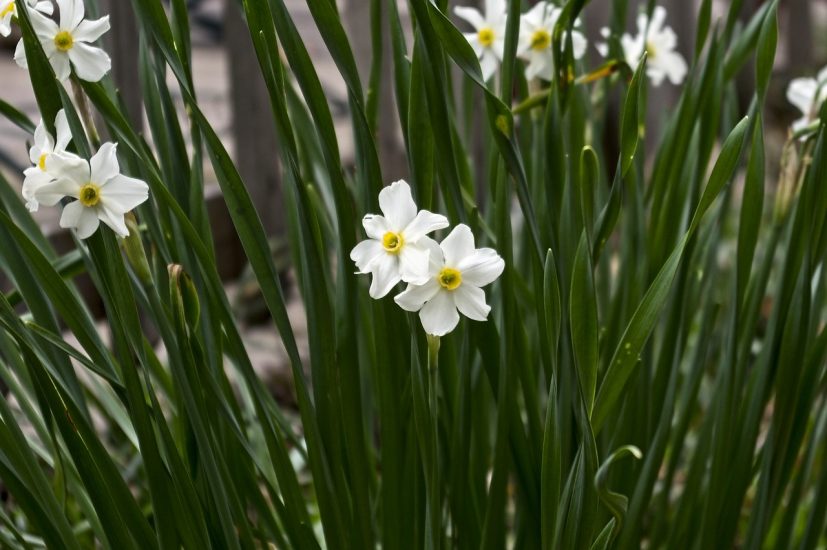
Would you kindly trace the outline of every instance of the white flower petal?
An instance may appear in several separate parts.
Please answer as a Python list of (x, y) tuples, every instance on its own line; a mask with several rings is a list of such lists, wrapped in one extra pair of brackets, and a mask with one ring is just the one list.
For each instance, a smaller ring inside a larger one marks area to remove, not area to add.
[(110, 29), (110, 24), (109, 17), (108, 15), (96, 20), (85, 20), (79, 23), (73, 34), (74, 41), (91, 43), (97, 40), (106, 32)]
[(398, 265), (398, 261), (395, 255), (387, 254), (376, 259), (372, 265), (372, 280), (369, 292), (370, 296), (375, 299), (379, 299), (387, 295), (394, 286), (401, 281)]
[(75, 201), (65, 206), (60, 221), (60, 226), (66, 228), (72, 228), (76, 229), (78, 238), (85, 239), (92, 235), (96, 231), (99, 226), (99, 218), (94, 208), (85, 208), (79, 201)]
[(66, 197), (72, 197), (77, 198), (80, 187), (77, 183), (65, 178), (60, 178), (32, 190), (32, 199), (38, 203), (47, 206), (54, 206), (61, 200)]
[(793, 105), (806, 116), (810, 114), (818, 91), (818, 84), (815, 79), (809, 78), (796, 78), (790, 82), (787, 89), (786, 96), (789, 102)]
[(415, 243), (422, 237), (436, 230), (447, 228), (449, 225), (448, 219), (443, 215), (435, 214), (426, 210), (421, 210), (416, 215), (412, 221), (402, 230), (406, 243)]
[(89, 163), (84, 159), (69, 153), (60, 153), (58, 154), (49, 154), (45, 161), (46, 171), (56, 178), (64, 178), (73, 181), (79, 187), (90, 181), (90, 170)]
[(28, 69), (28, 66), (24, 46), (24, 42), (21, 38), (18, 43), (15, 50), (14, 57), (15, 62), (23, 69)]
[(40, 158), (42, 154), (50, 152), (53, 148), (50, 143), (51, 139), (42, 120), (35, 129), (33, 145), (29, 150), (29, 156), (31, 163), (35, 165), (39, 164)]
[(24, 170), (24, 181), (22, 187), (22, 195), (26, 202), (26, 206), (29, 211), (34, 212), (38, 210), (39, 204), (35, 196), (37, 190), (41, 188), (45, 185), (52, 182), (53, 178), (47, 173), (36, 167), (32, 167)]
[(72, 136), (69, 126), (66, 114), (64, 109), (61, 109), (57, 114), (55, 121), (56, 137), (54, 148), (55, 152), (63, 152), (69, 143), (71, 142)]
[(350, 257), (355, 263), (360, 273), (369, 273), (371, 264), (378, 257), (387, 254), (380, 242), (374, 239), (366, 239), (357, 244), (350, 253)]
[(474, 251), (473, 253), (457, 264), (457, 268), (462, 273), (463, 285), (468, 284), (479, 287), (485, 286), (496, 280), (503, 272), (505, 265), (504, 260), (498, 255), (496, 251), (490, 248), (482, 248)]
[(392, 231), (386, 218), (380, 215), (368, 214), (363, 217), (362, 223), (368, 237), (372, 239), (381, 240), (386, 232)]
[(471, 24), (475, 30), (478, 30), (487, 26), (488, 26), (481, 12), (475, 8), (470, 7), (456, 6), (454, 10), (455, 15)]
[(406, 243), (399, 252), (399, 270), (402, 281), (415, 284), (422, 284), (429, 279), (429, 253), (427, 248), (420, 247), (415, 244)]
[(444, 336), (453, 330), (457, 325), (459, 321), (459, 314), (457, 311), (452, 294), (447, 291), (440, 291), (430, 300), (423, 306), (419, 313), (421, 322), (426, 333), (436, 336)]
[(58, 32), (59, 28), (56, 22), (50, 18), (37, 11), (28, 10), (31, 22), (36, 34), (41, 41), (48, 55), (55, 47), (53, 39)]
[[(48, 58), (55, 73), (57, 79), (61, 82), (66, 81), (71, 75), (70, 56), (63, 52), (56, 52)], [(71, 51), (75, 51), (77, 45), (71, 49)]]
[(419, 285), (409, 284), (406, 290), (396, 296), (394, 300), (402, 309), (412, 312), (418, 311), (439, 292), (440, 287), (435, 278), (431, 278), (425, 284)]
[(80, 201), (73, 201), (66, 205), (63, 209), (60, 220), (60, 226), (64, 228), (74, 228), (78, 226), (78, 224), (86, 209)]
[(464, 38), (468, 41), (478, 59), (481, 57), (484, 51), (484, 48), (479, 41), (477, 33), (463, 33)]
[(29, 4), (33, 6), (35, 10), (48, 15), (52, 15), (54, 10), (53, 5), (51, 1), (44, 0), (42, 1), (36, 1), (38, 2), (29, 1)]
[(530, 60), (526, 68), (526, 79), (529, 80), (536, 78), (541, 78), (545, 80), (551, 80), (553, 77), (553, 55), (551, 49), (543, 51), (531, 51)]
[(685, 60), (679, 53), (672, 51), (661, 54), (662, 59), (661, 64), (666, 75), (670, 82), (675, 85), (680, 84), (684, 79), (688, 71), (688, 68)]
[(485, 4), (486, 12), (486, 19), (490, 20), (498, 18), (504, 18), (507, 12), (507, 8), (505, 0), (486, 0)]
[(464, 280), (462, 284), (453, 291), (454, 302), (460, 313), (473, 320), (482, 321), (486, 320), (491, 308), (486, 303), (485, 294), (483, 290), (470, 284), (466, 284)]
[(85, 10), (83, 0), (57, 0), (60, 13), (59, 21), (62, 29), (73, 31), (83, 19), (85, 14)]
[(380, 207), (390, 226), (394, 230), (399, 231), (406, 227), (414, 218), (417, 212), (417, 207), (412, 198), (410, 186), (404, 180), (400, 180), (382, 189), (379, 195), (379, 201)]
[(124, 217), (124, 213), (118, 210), (113, 210), (107, 207), (106, 203), (101, 203), (103, 204), (96, 209), (98, 218), (108, 226), (117, 234), (122, 237), (126, 237), (129, 235), (129, 231), (125, 223)]
[(96, 82), (102, 79), (109, 71), (111, 67), (111, 60), (107, 53), (101, 49), (78, 41), (68, 52), (76, 73), (80, 79), (90, 82)]
[(662, 67), (658, 65), (649, 65), (646, 72), (651, 81), (653, 86), (657, 87), (660, 86), (664, 79), (666, 74)]
[(652, 15), (649, 25), (649, 32), (659, 32), (664, 26), (667, 14), (665, 9), (663, 6), (657, 5), (654, 9)]
[(119, 165), (117, 157), (117, 144), (109, 142), (102, 145), (98, 151), (90, 160), (90, 180), (100, 186), (104, 185), (112, 178), (120, 173)]
[(577, 31), (573, 31), (572, 34), (573, 54), (576, 59), (580, 59), (585, 55), (588, 46), (588, 42), (584, 35)]
[(130, 211), (147, 200), (149, 191), (148, 185), (141, 180), (119, 174), (105, 182), (97, 184), (101, 187), (101, 202), (109, 209), (123, 213)]
[(480, 61), (482, 76), (484, 81), (488, 81), (495, 73), (499, 65), (499, 61), (495, 53), (489, 49), (483, 51)]
[(451, 232), (440, 244), (444, 257), (445, 265), (453, 267), (457, 266), (463, 259), (474, 254), (475, 248), (474, 241), (474, 237), (469, 227), (464, 224), (458, 224)]
[(547, 12), (549, 9), (548, 3), (541, 1), (536, 4), (521, 17), (521, 22), (536, 27), (542, 26)]

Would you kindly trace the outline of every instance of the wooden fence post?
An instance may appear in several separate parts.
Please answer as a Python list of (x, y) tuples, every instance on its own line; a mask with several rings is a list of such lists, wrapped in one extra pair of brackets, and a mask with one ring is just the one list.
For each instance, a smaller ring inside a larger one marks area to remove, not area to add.
[(275, 130), (267, 91), (245, 20), (235, 1), (227, 0), (225, 7), (225, 19), (224, 40), (229, 59), (229, 70), (233, 133), (235, 144), (234, 159), (258, 212), (268, 236), (280, 238), (286, 233), (286, 221), (283, 207), (282, 190)]
[(108, 13), (110, 17), (111, 31), (105, 35), (107, 50), (112, 60), (112, 71), (116, 86), (127, 108), (129, 120), (138, 131), (143, 127), (143, 112), (141, 88), (139, 78), (138, 55), (138, 28), (135, 21), (135, 15), (130, 3), (123, 0), (102, 0), (102, 13)]

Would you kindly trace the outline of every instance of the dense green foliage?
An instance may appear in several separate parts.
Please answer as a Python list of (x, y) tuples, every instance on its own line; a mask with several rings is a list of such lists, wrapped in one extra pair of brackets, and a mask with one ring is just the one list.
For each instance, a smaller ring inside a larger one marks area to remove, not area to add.
[[(272, 543), (281, 548), (656, 548), (814, 548), (825, 546), (827, 386), (825, 312), (827, 233), (827, 139), (823, 124), (788, 145), (780, 176), (767, 170), (762, 113), (775, 54), (777, 1), (765, 3), (744, 26), (737, 20), (742, 1), (731, 2), (728, 18), (711, 21), (712, 1), (703, 0), (689, 74), (661, 127), (646, 128), (648, 86), (644, 61), (636, 68), (617, 60), (600, 69), (575, 58), (565, 32), (588, 5), (587, 0), (568, 0), (553, 37), (557, 70), (548, 90), (526, 82), (515, 57), (520, 1), (511, 2), (503, 65), (494, 85), (483, 81), (475, 54), (448, 16), (446, 1), (409, 0), (413, 34), (406, 36), (394, 1), (373, 0), (374, 40), (392, 42), (393, 89), (380, 88), (378, 54), (368, 86), (362, 82), (335, 1), (308, 0), (309, 9), (347, 86), (356, 156), (354, 170), (343, 168), (331, 111), (311, 58), (283, 0), (243, 0), (243, 8), (270, 96), (287, 201), (274, 215), (287, 216), (293, 265), (307, 315), (309, 362), (296, 344), (270, 248), (244, 182), (195, 98), (185, 0), (131, 0), (140, 32), (140, 76), (152, 146), (128, 123), (112, 81), (71, 83), (118, 142), (122, 169), (150, 185), (150, 200), (138, 208), (130, 237), (121, 242), (106, 227), (58, 257), (7, 182), (0, 182), (0, 266), (15, 288), (0, 299), (0, 377), (9, 388), (9, 399), (0, 400), (0, 480), (11, 496), (0, 507), (0, 546), (12, 548), (256, 548)], [(465, 320), (436, 346), (427, 339), (416, 316), (401, 311), (390, 297), (373, 301), (349, 258), (365, 213), (378, 212), (377, 196), (385, 181), (377, 154), (378, 96), (394, 92), (417, 204), (471, 226), (479, 244), (496, 248), (506, 261), (506, 272), (487, 292), (492, 311), (486, 323)], [(221, 252), (213, 249), (203, 194), (205, 161), (210, 163), (291, 364), (301, 422), (290, 422), (254, 371), (216, 268)], [(66, 90), (57, 83), (25, 13), (21, 16), (34, 92), (47, 126), (64, 107), (73, 129), (75, 152), (88, 158), (98, 144)], [(106, 306), (107, 343), (81, 300), (72, 278), (88, 272)], [(144, 334), (140, 313), (160, 336), (168, 359), (162, 362)], [(742, 105), (734, 81), (745, 73), (755, 79), (754, 94)], [(35, 126), (12, 106), (0, 102), (1, 114), (30, 132)], [(613, 36), (626, 27), (627, 1), (614, 1)], [(187, 117), (178, 118), (173, 96), (183, 96)], [(64, 343), (69, 331), (83, 349)]]

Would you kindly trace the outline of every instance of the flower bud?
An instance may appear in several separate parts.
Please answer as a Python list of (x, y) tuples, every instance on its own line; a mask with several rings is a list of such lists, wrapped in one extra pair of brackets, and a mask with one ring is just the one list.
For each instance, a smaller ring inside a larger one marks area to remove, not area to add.
[(122, 245), (128, 261), (141, 283), (148, 286), (152, 284), (152, 277), (150, 268), (141, 237), (137, 221), (133, 213), (131, 212), (125, 214), (125, 221), (126, 225), (129, 230), (129, 235), (122, 240)]

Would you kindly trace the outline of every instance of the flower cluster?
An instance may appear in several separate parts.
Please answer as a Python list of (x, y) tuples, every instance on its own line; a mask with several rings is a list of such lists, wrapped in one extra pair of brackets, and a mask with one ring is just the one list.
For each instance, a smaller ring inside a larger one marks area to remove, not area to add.
[(144, 182), (121, 174), (116, 152), (117, 144), (105, 142), (91, 159), (87, 160), (67, 151), (71, 136), (65, 112), (61, 109), (55, 120), (56, 137), (51, 136), (42, 121), (36, 129), (30, 155), (33, 166), (24, 171), (25, 178), (22, 193), (28, 208), (34, 212), (40, 205), (53, 206), (65, 199), (76, 199), (65, 205), (59, 222), (61, 227), (76, 229), (79, 238), (84, 239), (92, 235), (97, 229), (101, 221), (123, 238), (129, 235), (123, 215), (148, 199), (148, 185)]
[(469, 227), (463, 224), (458, 224), (440, 244), (426, 235), (450, 225), (446, 217), (423, 210), (417, 210), (408, 183), (400, 180), (383, 189), (378, 196), (383, 215), (367, 214), (362, 221), (368, 238), (357, 245), (350, 254), (360, 273), (373, 275), (369, 294), (376, 299), (384, 297), (400, 282), (407, 283), (407, 289), (395, 297), (395, 302), (406, 311), (418, 312), (425, 332), (435, 336), (444, 336), (457, 326), (460, 313), (473, 320), (485, 321), (490, 310), (481, 287), (488, 285), (498, 278), (504, 269), (504, 260), (491, 248), (475, 248), (474, 237)]
[[(15, 0), (0, 0), (0, 36), (7, 37), (11, 34), (11, 23), (13, 18), (17, 16), (16, 5)], [(26, 0), (28, 6), (37, 11), (50, 15), (53, 13), (53, 6), (50, 1)]]
[[(677, 36), (671, 28), (665, 25), (666, 13), (664, 8), (657, 6), (650, 19), (645, 13), (637, 18), (638, 33), (635, 37), (625, 33), (620, 40), (625, 62), (635, 68), (645, 51), (647, 55), (647, 73), (654, 85), (658, 85), (666, 78), (675, 85), (681, 83), (685, 77), (688, 69), (686, 61), (676, 50)], [(553, 73), (552, 35), (554, 27), (562, 12), (561, 8), (542, 0), (521, 16), (517, 55), (525, 62), (525, 77), (529, 80), (537, 78), (549, 80)], [(474, 28), (474, 32), (463, 34), (479, 58), (484, 79), (488, 80), (494, 75), (503, 57), (507, 17), (506, 0), (486, 0), (485, 14), (472, 7), (455, 7), (455, 14), (466, 21)], [(587, 40), (579, 31), (573, 30), (571, 36), (574, 58), (581, 59), (587, 50)], [(605, 58), (610, 53), (607, 44), (596, 44), (598, 50)], [(609, 30), (604, 28), (602, 32), (604, 37), (609, 38)]]
[(793, 79), (788, 86), (786, 94), (788, 101), (801, 112), (802, 116), (793, 123), (792, 128), (794, 132), (802, 131), (818, 119), (821, 106), (827, 96), (827, 67), (823, 67), (815, 79), (811, 77)]
[[(29, 15), (36, 35), (45, 52), (58, 79), (63, 82), (70, 77), (73, 69), (77, 77), (85, 81), (96, 82), (102, 79), (111, 69), (111, 59), (103, 49), (91, 45), (110, 29), (109, 16), (94, 20), (85, 20), (85, 8), (83, 0), (56, 0), (59, 11), (58, 22), (43, 14), (51, 14), (51, 2), (37, 2), (31, 7), (32, 0), (27, 0), (29, 7)], [(15, 51), (15, 61), (23, 68), (29, 67), (22, 38)], [(0, 0), (0, 6), (5, 2), (12, 2), (2, 13), (8, 12), (9, 19), (14, 11), (14, 0)], [(6, 28), (0, 20), (0, 34)]]
[[(550, 80), (553, 68), (552, 37), (553, 29), (561, 13), (561, 9), (545, 1), (541, 1), (521, 17), (518, 51), (518, 56), (526, 62), (525, 74), (527, 79), (540, 78)], [(505, 0), (487, 0), (484, 16), (477, 8), (465, 7), (455, 7), (455, 14), (472, 25), (476, 32), (464, 34), (480, 60), (484, 80), (491, 78), (502, 61), (507, 19), (507, 9)], [(584, 55), (587, 45), (586, 39), (579, 31), (573, 31), (572, 36), (575, 57), (579, 59)]]
[[(645, 14), (640, 14), (637, 19), (638, 34), (634, 37), (625, 33), (620, 40), (626, 63), (632, 67), (637, 65), (644, 53), (647, 55), (646, 68), (647, 75), (655, 86), (659, 86), (665, 78), (675, 85), (680, 84), (686, 76), (688, 69), (685, 59), (676, 51), (677, 43), (677, 37), (675, 33), (665, 22), (667, 14), (665, 9), (661, 6), (655, 6), (651, 19)], [(603, 56), (608, 56), (609, 47), (605, 44), (598, 44), (597, 48)], [(606, 39), (610, 36), (610, 29), (604, 28), (600, 31)]]

